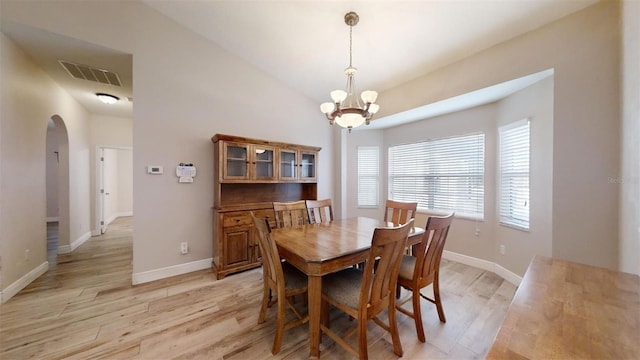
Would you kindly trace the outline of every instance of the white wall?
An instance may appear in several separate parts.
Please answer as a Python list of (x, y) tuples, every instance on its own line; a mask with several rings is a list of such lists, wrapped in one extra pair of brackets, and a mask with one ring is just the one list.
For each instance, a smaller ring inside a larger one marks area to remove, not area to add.
[[(133, 179), (135, 215), (134, 219), (133, 262), (134, 282), (147, 281), (185, 271), (209, 266), (212, 255), (213, 147), (210, 138), (217, 133), (320, 146), (318, 197), (333, 197), (332, 130), (318, 112), (317, 103), (293, 91), (253, 66), (180, 26), (142, 4), (135, 2), (119, 2), (115, 7), (112, 2), (34, 1), (2, 3), (2, 17), (13, 21), (132, 54), (134, 86), (133, 133)], [(179, 184), (171, 171), (181, 162), (193, 163), (199, 170), (193, 184)], [(146, 174), (146, 165), (163, 165), (167, 171), (161, 176)], [(190, 254), (180, 255), (179, 242), (189, 241)], [(276, 104), (280, 105), (285, 98), (288, 112), (277, 111)]]
[(553, 159), (553, 256), (567, 260), (618, 269), (618, 253), (619, 185), (608, 181), (609, 177), (616, 177), (620, 170), (620, 48), (619, 3), (606, 1), (595, 5), (434, 72), (379, 95), (381, 116), (397, 113), (550, 68), (555, 70), (554, 96)]
[(620, 260), (620, 270), (631, 273), (640, 274), (640, 65), (640, 13), (640, 1), (628, 0), (623, 2), (623, 8), (622, 29), (623, 33), (622, 84), (622, 170), (620, 180), (621, 191), (620, 242), (619, 254)]
[(1, 33), (0, 38), (1, 108), (1, 137), (0, 166), (2, 170), (0, 212), (0, 238), (2, 261), (2, 301), (6, 300), (47, 269), (46, 252), (46, 150), (47, 124), (50, 118), (62, 119), (70, 138), (68, 145), (60, 152), (69, 155), (69, 166), (63, 169), (68, 171), (69, 191), (60, 193), (68, 199), (59, 199), (60, 205), (65, 204), (68, 214), (60, 214), (61, 221), (68, 222), (66, 231), (60, 230), (60, 246), (69, 247), (71, 243), (83, 239), (89, 233), (88, 152), (88, 134), (87, 129), (88, 117), (86, 111), (44, 73), (5, 35)]

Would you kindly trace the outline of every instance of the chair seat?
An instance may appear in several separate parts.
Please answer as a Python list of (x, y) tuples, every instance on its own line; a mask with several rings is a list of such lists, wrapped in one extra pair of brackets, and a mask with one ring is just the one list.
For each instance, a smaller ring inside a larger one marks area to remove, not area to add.
[(398, 278), (408, 281), (411, 281), (413, 277), (417, 259), (415, 256), (404, 255), (401, 261), (400, 268)]
[(282, 262), (282, 266), (285, 282), (285, 290), (287, 291), (306, 288), (308, 284), (308, 277), (294, 266), (286, 262)]
[(328, 275), (323, 278), (323, 293), (334, 299), (342, 304), (354, 309), (357, 309), (359, 300), (361, 285), (364, 273), (359, 269), (351, 268), (347, 268), (338, 272)]

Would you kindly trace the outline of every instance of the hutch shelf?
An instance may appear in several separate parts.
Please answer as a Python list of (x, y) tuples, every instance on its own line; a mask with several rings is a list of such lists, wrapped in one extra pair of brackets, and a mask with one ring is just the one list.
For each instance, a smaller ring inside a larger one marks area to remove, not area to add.
[(271, 225), (275, 226), (272, 204), (275, 201), (287, 201), (317, 199), (317, 163), (320, 147), (307, 146), (240, 137), (230, 135), (216, 134), (211, 138), (214, 145), (214, 195), (213, 218), (213, 268), (219, 280), (229, 274), (261, 266), (261, 256), (250, 216), (251, 210), (259, 217), (270, 219)]

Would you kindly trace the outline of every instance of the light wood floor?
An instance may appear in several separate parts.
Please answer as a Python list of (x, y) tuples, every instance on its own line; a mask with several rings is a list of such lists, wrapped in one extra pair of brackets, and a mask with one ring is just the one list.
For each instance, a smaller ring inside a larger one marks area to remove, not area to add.
[[(92, 238), (70, 254), (60, 255), (49, 271), (0, 307), (0, 359), (175, 359), (265, 359), (274, 357), (270, 353), (274, 332), (275, 308), (269, 309), (266, 323), (258, 325), (257, 320), (262, 291), (262, 269), (255, 269), (216, 280), (211, 271), (205, 270), (135, 286), (131, 286), (132, 264), (132, 218), (120, 218), (111, 224), (106, 234)], [(514, 286), (491, 273), (457, 263), (443, 260), (441, 275), (441, 290), (447, 322), (440, 323), (434, 306), (423, 300), (423, 314), (427, 343), (419, 343), (412, 320), (402, 314), (398, 316), (405, 359), (472, 359), (484, 357), (503, 320), (515, 290)], [(303, 359), (308, 357), (307, 328), (303, 326), (285, 332), (281, 351), (276, 358)], [(369, 355), (375, 359), (396, 359), (389, 336), (372, 322), (369, 326)], [(321, 343), (322, 359), (343, 359), (351, 357), (325, 335)], [(332, 312), (332, 329), (352, 325), (344, 315)], [(431, 295), (431, 288), (422, 290)]]

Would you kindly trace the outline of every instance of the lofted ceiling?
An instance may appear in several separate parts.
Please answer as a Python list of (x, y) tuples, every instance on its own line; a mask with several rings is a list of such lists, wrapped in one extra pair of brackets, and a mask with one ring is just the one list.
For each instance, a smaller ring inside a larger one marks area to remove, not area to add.
[[(327, 101), (331, 90), (344, 88), (346, 80), (343, 71), (349, 62), (349, 28), (344, 22), (344, 14), (354, 10), (360, 15), (360, 23), (353, 28), (353, 65), (359, 70), (355, 78), (357, 90), (373, 89), (380, 93), (427, 73), (594, 4), (599, 0), (521, 0), (397, 1), (391, 0), (369, 1), (215, 1), (137, 0), (252, 64), (318, 103)], [(132, 95), (131, 55), (19, 25), (3, 22), (2, 31), (21, 47), (64, 88), (91, 112), (121, 116), (131, 116), (132, 103), (126, 100)], [(121, 88), (71, 78), (59, 64), (58, 59), (66, 60), (118, 72), (123, 84)], [(122, 98), (116, 106), (108, 107), (95, 101), (95, 92), (109, 92)]]

